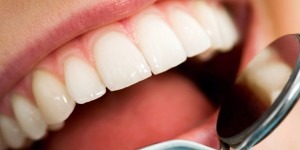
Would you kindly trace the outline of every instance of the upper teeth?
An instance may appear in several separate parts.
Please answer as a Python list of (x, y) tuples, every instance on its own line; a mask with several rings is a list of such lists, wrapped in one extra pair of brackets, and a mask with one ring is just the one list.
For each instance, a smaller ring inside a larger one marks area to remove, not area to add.
[(5, 144), (11, 148), (16, 149), (20, 149), (25, 143), (25, 135), (21, 129), (19, 127), (18, 123), (14, 120), (11, 118), (4, 116), (1, 115), (0, 118), (0, 132), (3, 137), (3, 142), (5, 142)]
[[(0, 127), (4, 140), (9, 147), (15, 148), (22, 144), (22, 136), (17, 136), (20, 129), (24, 130), (24, 134), (32, 139), (38, 139), (44, 136), (47, 128), (46, 123), (51, 128), (63, 124), (75, 107), (75, 102), (81, 104), (94, 100), (102, 96), (106, 91), (106, 87), (112, 91), (119, 90), (129, 86), (147, 78), (154, 74), (158, 74), (178, 65), (190, 57), (200, 54), (210, 49), (218, 49), (229, 50), (237, 41), (237, 33), (233, 24), (227, 13), (221, 8), (211, 6), (202, 1), (190, 1), (188, 6), (172, 1), (167, 1), (168, 5), (164, 12), (157, 7), (152, 7), (139, 14), (119, 23), (115, 23), (83, 35), (80, 39), (75, 40), (62, 47), (53, 54), (46, 58), (33, 72), (32, 76), (28, 76), (23, 80), (24, 84), (28, 85), (27, 81), (33, 81), (29, 85), (32, 86), (32, 90), (24, 89), (30, 94), (26, 95), (21, 94), (17, 88), (12, 91), (13, 95), (18, 95), (13, 102), (15, 116), (20, 126), (16, 125), (11, 121), (4, 117), (0, 117)], [(24, 119), (24, 117), (32, 117), (31, 121)], [(29, 113), (25, 111), (30, 109)], [(9, 134), (15, 132), (15, 134)]]
[(62, 122), (66, 119), (67, 119), (73, 110), (75, 106), (74, 102), (70, 97), (66, 90), (65, 86), (55, 77), (49, 73), (48, 72), (39, 70), (34, 72), (32, 86), (33, 95), (34, 95), (37, 105), (42, 113), (45, 119), (48, 124), (56, 124)]
[(151, 76), (151, 71), (145, 59), (141, 53), (135, 45), (124, 35), (120, 33), (114, 31), (110, 31), (103, 34), (98, 40), (95, 45), (94, 50), (95, 59), (97, 68), (106, 86), (112, 91), (118, 90), (126, 87), (142, 80)]
[(191, 57), (199, 54), (205, 51), (209, 48), (211, 47), (212, 43), (208, 35), (196, 20), (191, 16), (182, 10), (177, 8), (173, 8), (168, 10), (168, 14), (170, 17), (171, 26), (172, 26), (183, 46), (186, 51), (188, 57)]
[(41, 115), (39, 111), (36, 107), (29, 102), (26, 98), (22, 96), (14, 95), (12, 99), (12, 106), (15, 113), (16, 120), (19, 122), (22, 122), (22, 124), (20, 124), (21, 129), (27, 134), (29, 138), (34, 139), (34, 140), (42, 138), (46, 133), (46, 130), (47, 126), (44, 119)]
[(74, 56), (70, 56), (72, 57), (67, 58), (64, 64), (64, 74), (66, 86), (68, 91), (70, 95), (77, 103), (81, 104), (98, 98), (105, 94), (106, 90), (105, 86), (100, 79), (96, 71), (91, 66), (87, 64), (82, 60), (81, 59)]
[(175, 34), (172, 30), (157, 14), (145, 14), (139, 18), (137, 18), (136, 32), (136, 36), (138, 43), (139, 47), (150, 66), (153, 73), (156, 74), (163, 72), (185, 61), (186, 59), (186, 55), (184, 50), (181, 44)]

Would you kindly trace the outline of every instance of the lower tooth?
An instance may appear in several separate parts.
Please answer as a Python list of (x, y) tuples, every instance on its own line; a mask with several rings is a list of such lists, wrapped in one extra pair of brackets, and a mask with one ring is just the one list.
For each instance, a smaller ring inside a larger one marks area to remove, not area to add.
[(201, 53), (207, 50), (211, 46), (211, 42), (209, 37), (205, 31), (202, 28), (196, 21), (195, 19), (188, 14), (181, 10), (174, 8), (172, 8), (169, 12), (171, 22), (175, 32), (182, 43), (185, 50), (186, 50), (187, 54), (188, 57), (192, 57)]
[(96, 99), (102, 96), (106, 92), (106, 88), (102, 82), (101, 81), (99, 76), (98, 76), (96, 71), (82, 60), (79, 59), (74, 56), (68, 58), (67, 59), (64, 64), (64, 73), (66, 85), (68, 91), (70, 95), (77, 103), (82, 104)]
[(172, 30), (163, 19), (154, 13), (148, 13), (137, 17), (136, 22), (136, 37), (140, 48), (143, 54), (150, 66), (153, 73), (158, 74), (163, 72), (167, 70), (180, 64), (186, 60), (186, 54), (181, 44)]
[(7, 145), (9, 147), (14, 149), (18, 149), (22, 148), (25, 144), (25, 142), (26, 138), (24, 134), (18, 125), (17, 122), (12, 119), (8, 117), (0, 115), (0, 131), (2, 135), (4, 141)]
[(12, 98), (12, 105), (14, 113), (19, 124), (22, 129), (26, 134), (28, 137), (34, 140), (37, 140), (41, 138), (46, 134), (46, 130), (47, 126), (39, 111), (29, 102), (29, 100), (23, 97), (18, 95), (14, 95)]
[(45, 119), (48, 124), (55, 124), (60, 123), (67, 119), (72, 112), (75, 106), (75, 102), (71, 99), (66, 90), (65, 86), (57, 79), (52, 75), (44, 71), (35, 71), (33, 75), (32, 88), (33, 86), (33, 94), (35, 98), (38, 107)]
[(97, 68), (107, 88), (113, 91), (117, 90), (122, 89), (138, 82), (147, 78), (151, 76), (151, 71), (143, 56), (133, 43), (124, 35), (120, 33), (111, 31), (112, 32), (107, 32), (100, 37), (96, 43), (94, 51)]

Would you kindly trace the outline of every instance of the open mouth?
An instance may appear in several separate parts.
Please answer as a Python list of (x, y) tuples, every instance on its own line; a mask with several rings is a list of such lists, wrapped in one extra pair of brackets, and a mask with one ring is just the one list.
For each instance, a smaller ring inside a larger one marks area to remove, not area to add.
[[(185, 139), (197, 142), (214, 148), (218, 148), (218, 139), (215, 128), (219, 99), (234, 81), (240, 65), (245, 44), (241, 42), (251, 28), (249, 8), (247, 2), (228, 2), (186, 1), (179, 0), (175, 1), (159, 1), (146, 8), (147, 2), (130, 1), (121, 5), (120, 12), (110, 4), (113, 9), (118, 12), (114, 17), (110, 14), (102, 15), (103, 22), (96, 26), (89, 25), (85, 28), (82, 22), (77, 25), (80, 30), (74, 30), (64, 27), (58, 29), (57, 42), (52, 38), (46, 40), (54, 45), (37, 46), (42, 50), (31, 49), (30, 55), (27, 50), (14, 58), (26, 56), (20, 65), (25, 70), (15, 67), (15, 63), (8, 65), (13, 67), (1, 70), (2, 88), (0, 106), (1, 117), (0, 125), (3, 147), (18, 149), (22, 148), (49, 149), (136, 149), (159, 142), (172, 139)], [(124, 6), (137, 6), (137, 12), (128, 12)], [(68, 38), (60, 33), (70, 33)], [(93, 14), (89, 14), (86, 18), (93, 18)], [(52, 46), (56, 49), (49, 53)], [(236, 10), (234, 5), (239, 5)], [(52, 36), (49, 32), (48, 38)]]

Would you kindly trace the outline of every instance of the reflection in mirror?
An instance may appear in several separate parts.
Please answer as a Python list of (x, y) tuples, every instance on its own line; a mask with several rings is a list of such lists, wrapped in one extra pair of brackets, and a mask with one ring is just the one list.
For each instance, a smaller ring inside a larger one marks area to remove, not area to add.
[(276, 40), (254, 57), (243, 71), (239, 75), (234, 86), (225, 99), (221, 107), (217, 128), (218, 134), (221, 140), (231, 145), (238, 145), (252, 133), (258, 125), (258, 120), (262, 120), (262, 116), (267, 113), (276, 100), (276, 103), (282, 99), (278, 98), (282, 93), (283, 89), (287, 88), (287, 84), (291, 76), (294, 67), (297, 65), (299, 53), (299, 40), (297, 35), (287, 35)]

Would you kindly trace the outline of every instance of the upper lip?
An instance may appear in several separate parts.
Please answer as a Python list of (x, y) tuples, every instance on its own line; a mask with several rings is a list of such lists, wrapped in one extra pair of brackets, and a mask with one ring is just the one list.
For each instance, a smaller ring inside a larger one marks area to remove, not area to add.
[[(48, 54), (63, 44), (76, 37), (92, 29), (106, 25), (129, 16), (136, 12), (155, 2), (157, 0), (123, 0), (119, 2), (108, 0), (104, 0), (102, 1), (96, 1), (88, 6), (86, 7), (76, 7), (75, 10), (70, 11), (68, 7), (61, 7), (67, 10), (57, 10), (65, 13), (58, 14), (62, 15), (53, 20), (51, 25), (41, 27), (42, 31), (38, 30), (39, 32), (33, 34), (28, 38), (22, 38), (14, 39), (18, 44), (11, 46), (12, 42), (11, 41), (5, 42), (0, 41), (3, 45), (1, 46), (2, 50), (0, 54), (0, 98), (17, 83), (34, 65)], [(39, 20), (39, 22), (45, 21), (49, 18), (43, 20)], [(28, 28), (32, 29), (30, 22)], [(30, 32), (35, 32), (34, 29)], [(4, 40), (6, 40), (4, 36)]]

